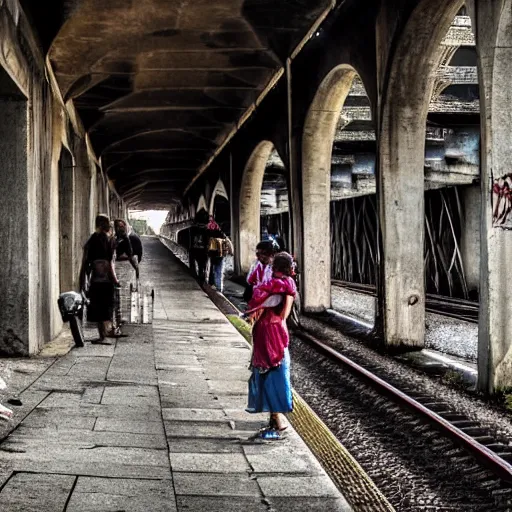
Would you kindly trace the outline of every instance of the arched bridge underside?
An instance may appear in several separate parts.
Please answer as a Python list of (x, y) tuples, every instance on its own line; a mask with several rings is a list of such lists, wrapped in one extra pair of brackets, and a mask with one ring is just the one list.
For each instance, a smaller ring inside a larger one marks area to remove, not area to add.
[[(5, 197), (0, 256), (9, 272), (0, 270), (0, 351), (15, 354), (32, 354), (62, 329), (55, 301), (61, 288), (75, 286), (82, 247), (98, 210), (124, 217), (128, 208), (168, 210), (167, 232), (177, 234), (202, 209), (221, 215), (224, 226), (229, 224), (235, 247), (235, 270), (242, 273), (250, 263), (253, 246), (267, 226), (278, 226), (304, 272), (302, 295), (304, 308), (315, 313), (330, 307), (330, 280), (338, 269), (336, 215), (341, 216), (359, 258), (360, 276), (367, 275), (378, 291), (376, 329), (389, 345), (417, 348), (424, 344), (426, 287), (447, 280), (450, 291), (474, 289), (480, 299), (479, 374), (481, 388), (489, 391), (512, 386), (512, 298), (505, 277), (512, 272), (512, 220), (511, 179), (512, 87), (512, 0), (175, 0), (54, 0), (0, 0), (0, 99), (4, 116), (0, 124), (1, 173)], [(446, 187), (455, 187), (453, 206), (474, 228), (471, 234), (456, 227), (448, 214), (447, 230), (432, 231), (431, 191), (441, 190), (437, 196), (444, 211), (452, 211), (442, 192)], [(449, 255), (442, 253), (441, 232), (452, 244)], [(373, 213), (355, 214), (358, 204), (370, 205)], [(351, 214), (338, 202), (352, 198)], [(14, 237), (11, 218), (18, 220)]]
[(220, 147), (262, 97), (283, 66), (286, 59), (304, 37), (327, 5), (327, 1), (271, 2), (250, 0), (188, 1), (149, 0), (134, 2), (99, 2), (95, 0), (64, 2), (75, 5), (52, 43), (48, 55), (65, 101), (73, 100), (97, 155), (101, 156), (103, 167), (122, 195), (138, 206), (167, 207), (173, 199), (179, 198), (196, 173)]

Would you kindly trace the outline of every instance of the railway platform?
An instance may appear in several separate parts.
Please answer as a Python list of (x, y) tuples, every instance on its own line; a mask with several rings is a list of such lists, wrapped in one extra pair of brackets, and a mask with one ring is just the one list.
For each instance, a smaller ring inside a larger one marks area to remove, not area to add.
[(17, 395), (23, 404), (8, 427), (4, 425), (4, 438), (0, 446), (0, 507), (3, 512), (88, 511), (245, 511), (348, 511), (352, 509), (292, 426), (286, 440), (264, 442), (250, 439), (268, 418), (244, 413), (250, 349), (245, 340), (157, 239), (145, 239), (145, 259), (141, 266), (141, 283), (155, 290), (153, 324), (126, 326), (127, 338), (119, 338), (112, 346), (86, 344), (84, 348), (71, 350), (65, 356), (33, 360)]

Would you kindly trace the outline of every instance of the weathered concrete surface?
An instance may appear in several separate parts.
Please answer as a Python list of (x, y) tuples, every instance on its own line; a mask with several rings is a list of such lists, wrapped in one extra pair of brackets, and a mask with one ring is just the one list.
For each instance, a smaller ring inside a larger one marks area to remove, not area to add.
[(480, 231), (481, 209), (481, 193), (479, 185), (463, 189), (464, 225), (461, 236), (461, 250), (467, 284), (470, 292), (478, 291), (480, 284)]
[(493, 187), (498, 184), (497, 180), (510, 174), (510, 163), (512, 156), (512, 147), (510, 143), (510, 132), (512, 125), (512, 88), (510, 84), (512, 49), (512, 2), (508, 0), (494, 0), (490, 2), (476, 0), (469, 2), (480, 58), (480, 79), (482, 111), (482, 158), (481, 181), (482, 185), (481, 232), (481, 304), (479, 322), (479, 386), (484, 392), (512, 386), (512, 297), (507, 277), (512, 270), (512, 232), (499, 226), (493, 220), (497, 200), (493, 193)]
[(380, 311), (383, 315), (383, 325), (386, 342), (390, 345), (422, 347), (424, 343), (425, 324), (424, 245), (424, 183), (425, 133), (428, 109), (435, 81), (435, 71), (439, 66), (442, 55), (441, 43), (463, 2), (459, 0), (421, 0), (413, 11), (400, 37), (391, 62), (386, 62), (389, 57), (384, 35), (388, 27), (386, 16), (395, 7), (388, 2), (380, 13), (377, 30), (382, 32), (378, 51), (380, 64), (379, 89), (385, 91), (380, 107), (381, 122), (379, 126), (379, 207), (383, 251), (381, 279), (382, 297)]
[(59, 236), (60, 239), (59, 250), (60, 291), (63, 292), (73, 290), (76, 278), (75, 274), (74, 255), (74, 234), (75, 214), (74, 209), (75, 187), (76, 189), (73, 160), (71, 153), (65, 148), (63, 148), (59, 159)]
[(244, 170), (240, 192), (239, 207), (239, 244), (238, 248), (239, 268), (242, 273), (248, 272), (254, 260), (254, 254), (255, 248), (260, 239), (260, 212), (261, 192), (265, 170), (268, 160), (273, 149), (273, 144), (268, 141), (262, 141), (254, 150), (250, 157)]
[(156, 287), (155, 325), (125, 327), (130, 337), (119, 340), (115, 346), (90, 345), (41, 366), (37, 379), (20, 396), (30, 404), (28, 414), (17, 428), (0, 446), (0, 475), (2, 511), (11, 512), (22, 510), (52, 512), (70, 510), (83, 512), (110, 511), (230, 511), (307, 510), (321, 500), (326, 510), (349, 511), (349, 507), (299, 437), (292, 431), (286, 441), (264, 445), (247, 440), (267, 418), (245, 414), (248, 350), (247, 344), (158, 240), (145, 241), (145, 256), (141, 270), (143, 284)]
[[(97, 192), (89, 185), (96, 168), (95, 157), (87, 141), (83, 127), (72, 103), (65, 104), (56, 87), (52, 72), (47, 66), (33, 30), (18, 1), (0, 2), (0, 94), (3, 116), (0, 128), (3, 194), (0, 232), (2, 236), (2, 291), (0, 295), (0, 352), (18, 355), (35, 354), (61, 331), (62, 323), (57, 306), (57, 298), (61, 288), (61, 269), (64, 275), (62, 286), (76, 286), (81, 248), (91, 230), (91, 220), (101, 206), (103, 211), (108, 204), (96, 197)], [(81, 172), (73, 170), (74, 190), (59, 186), (59, 160), (64, 146), (69, 153), (68, 159), (76, 163)], [(72, 245), (73, 251), (61, 246), (59, 213), (62, 193), (68, 202), (64, 214), (70, 222), (65, 235)]]
[(331, 255), (330, 250), (330, 207), (331, 185), (331, 157), (334, 139), (341, 110), (357, 73), (349, 66), (342, 65), (332, 70), (322, 83), (309, 109), (305, 124), (303, 137), (302, 176), (303, 202), (302, 212), (303, 222), (303, 250), (304, 308), (308, 311), (322, 311), (330, 306)]
[[(27, 102), (19, 91), (17, 96), (0, 96), (0, 109), (2, 113), (2, 123), (0, 123), (0, 153), (1, 157), (0, 176), (4, 192), (0, 208), (0, 229), (3, 241), (0, 247), (0, 258), (3, 263), (0, 268), (0, 353), (7, 355), (29, 355), (29, 286), (28, 241), (29, 237), (27, 181)], [(10, 80), (7, 76), (3, 80)]]

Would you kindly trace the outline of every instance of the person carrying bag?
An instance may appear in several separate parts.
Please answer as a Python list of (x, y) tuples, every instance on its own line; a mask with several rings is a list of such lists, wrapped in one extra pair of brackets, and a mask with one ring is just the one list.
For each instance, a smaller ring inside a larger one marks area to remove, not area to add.
[(233, 254), (233, 246), (228, 237), (224, 234), (219, 226), (215, 221), (211, 215), (208, 227), (209, 237), (208, 252), (210, 263), (209, 284), (216, 288), (221, 293), (223, 293), (224, 285), (224, 275), (225, 257)]

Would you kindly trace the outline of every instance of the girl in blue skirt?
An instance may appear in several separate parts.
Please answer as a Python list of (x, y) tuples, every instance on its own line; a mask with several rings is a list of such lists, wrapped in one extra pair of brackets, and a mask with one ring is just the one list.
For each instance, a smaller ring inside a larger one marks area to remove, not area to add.
[(294, 262), (292, 256), (287, 253), (278, 253), (274, 259), (272, 267), (272, 278), (256, 288), (249, 304), (247, 313), (253, 322), (253, 350), (251, 362), (252, 375), (249, 381), (249, 391), (247, 411), (253, 413), (270, 412), (269, 427), (259, 434), (265, 439), (280, 439), (287, 426), (285, 414), (293, 410), (292, 393), (290, 381), (289, 333), (286, 324), (286, 320), (290, 314), (296, 292), (296, 285), (292, 278)]

